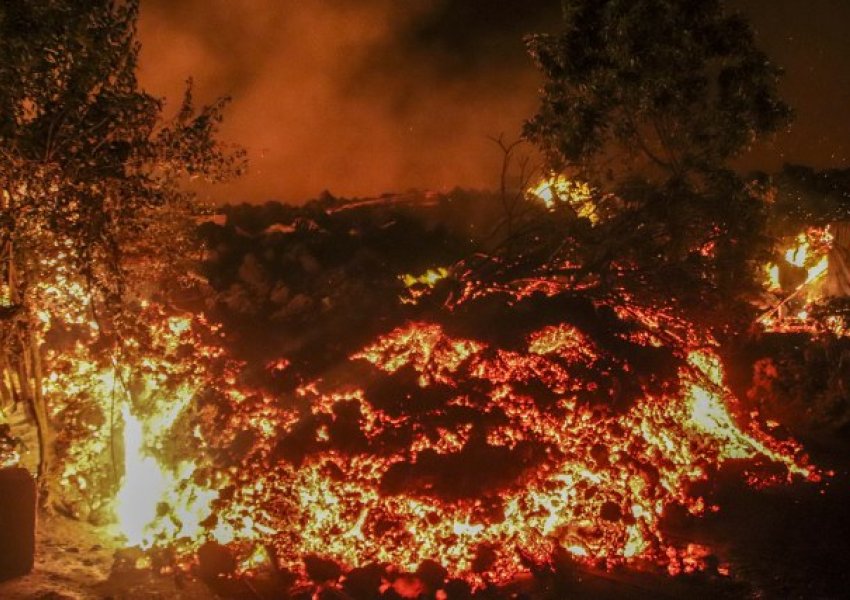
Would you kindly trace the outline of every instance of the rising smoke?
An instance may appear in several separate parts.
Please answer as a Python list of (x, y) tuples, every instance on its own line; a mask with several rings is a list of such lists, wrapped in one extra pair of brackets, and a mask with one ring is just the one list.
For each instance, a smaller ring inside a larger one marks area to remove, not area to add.
[(558, 18), (559, 0), (495, 0), (486, 12), (477, 3), (455, 0), (360, 0), (356, 2), (337, 0), (143, 0), (140, 36), (143, 43), (141, 77), (147, 90), (177, 101), (185, 78), (194, 77), (199, 98), (208, 101), (223, 94), (234, 97), (224, 127), (224, 136), (247, 147), (251, 157), (251, 173), (240, 182), (205, 192), (216, 200), (260, 202), (273, 198), (300, 203), (326, 189), (339, 196), (372, 195), (414, 187), (441, 190), (457, 186), (494, 187), (502, 155), (487, 136), (517, 136), (523, 119), (532, 114), (536, 101), (537, 76), (523, 49), (522, 34), (542, 28)]
[[(500, 133), (516, 137), (523, 121), (535, 111), (538, 79), (521, 41), (525, 33), (557, 29), (562, 0), (141, 0), (142, 81), (151, 93), (179, 99), (185, 78), (192, 75), (202, 101), (229, 94), (234, 98), (223, 130), (227, 138), (247, 146), (252, 160), (251, 174), (234, 184), (203, 190), (203, 194), (223, 202), (261, 202), (274, 198), (300, 203), (326, 189), (339, 196), (372, 195), (416, 187), (440, 190), (458, 186), (492, 188), (496, 183), (502, 154), (486, 137)], [(798, 113), (792, 131), (758, 145), (739, 165), (743, 169), (778, 170), (783, 162), (804, 163), (821, 168), (850, 166), (850, 121), (841, 114), (850, 96), (850, 40), (845, 31), (850, 9), (847, 0), (819, 0), (813, 4), (793, 0), (728, 0), (728, 8), (741, 11), (752, 20), (759, 43), (776, 62), (788, 70), (780, 90)]]

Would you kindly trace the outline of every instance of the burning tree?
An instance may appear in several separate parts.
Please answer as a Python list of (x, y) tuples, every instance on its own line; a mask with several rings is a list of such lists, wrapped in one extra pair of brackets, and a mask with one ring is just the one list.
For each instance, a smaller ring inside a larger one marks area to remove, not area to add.
[(609, 218), (591, 227), (574, 227), (584, 267), (580, 275), (592, 274), (639, 291), (649, 291), (655, 302), (676, 299), (694, 315), (721, 323), (733, 315), (749, 314), (739, 305), (730, 310), (746, 291), (756, 292), (757, 269), (770, 245), (764, 233), (765, 205), (758, 187), (749, 186), (730, 169), (730, 162), (760, 137), (776, 131), (789, 121), (790, 110), (777, 95), (776, 84), (780, 72), (755, 45), (751, 28), (741, 17), (724, 13), (721, 1), (683, 0), (569, 0), (564, 3), (563, 33), (530, 37), (530, 50), (545, 79), (539, 111), (526, 125), (526, 136), (544, 151), (550, 169), (581, 177), (603, 194), (613, 194), (621, 201)]
[[(44, 389), (44, 346), (47, 333), (86, 334), (99, 339), (104, 350), (121, 346), (122, 332), (131, 322), (128, 302), (141, 283), (173, 262), (186, 238), (185, 227), (194, 208), (193, 196), (180, 186), (185, 179), (199, 176), (219, 180), (238, 173), (242, 166), (242, 151), (225, 148), (216, 138), (225, 100), (197, 109), (191, 95), (191, 81), (175, 118), (163, 118), (164, 102), (141, 89), (135, 75), (140, 47), (136, 39), (138, 0), (39, 0), (0, 5), (0, 244), (0, 395), (4, 407), (20, 401), (30, 408), (38, 428), (40, 452), (39, 472), (42, 489), (49, 480), (54, 433)], [(167, 249), (170, 261), (162, 260)]]

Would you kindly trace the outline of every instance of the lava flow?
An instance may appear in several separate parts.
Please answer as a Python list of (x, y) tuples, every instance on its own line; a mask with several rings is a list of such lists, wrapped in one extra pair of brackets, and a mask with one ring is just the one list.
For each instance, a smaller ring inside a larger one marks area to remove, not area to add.
[[(628, 408), (613, 408), (590, 371), (612, 379), (633, 367), (616, 361), (587, 334), (567, 323), (548, 325), (527, 335), (524, 347), (507, 349), (481, 341), (451, 336), (437, 323), (411, 322), (387, 333), (351, 357), (346, 381), (329, 384), (316, 380), (279, 397), (241, 384), (243, 365), (227, 358), (216, 328), (200, 317), (168, 316), (157, 306), (140, 307), (150, 337), (130, 362), (98, 360), (82, 342), (51, 356), (50, 385), (69, 399), (55, 409), (56, 417), (86, 428), (85, 435), (66, 430), (61, 484), (75, 509), (114, 515), (129, 545), (172, 550), (181, 565), (191, 565), (200, 546), (210, 542), (228, 546), (244, 573), (270, 565), (305, 576), (305, 558), (318, 557), (350, 569), (378, 562), (410, 573), (425, 561), (434, 561), (475, 586), (508, 582), (563, 548), (580, 562), (598, 566), (654, 562), (674, 573), (701, 565), (663, 535), (659, 523), (667, 508), (678, 503), (697, 516), (707, 508), (703, 499), (689, 494), (690, 484), (708, 477), (728, 460), (759, 459), (781, 465), (789, 477), (818, 478), (794, 443), (776, 441), (761, 431), (757, 420), (739, 414), (710, 341), (693, 338), (672, 351), (683, 359), (672, 384), (647, 388)], [(664, 345), (666, 321), (622, 313), (633, 329), (620, 341), (651, 352)], [(282, 358), (268, 367), (278, 374), (293, 368)]]

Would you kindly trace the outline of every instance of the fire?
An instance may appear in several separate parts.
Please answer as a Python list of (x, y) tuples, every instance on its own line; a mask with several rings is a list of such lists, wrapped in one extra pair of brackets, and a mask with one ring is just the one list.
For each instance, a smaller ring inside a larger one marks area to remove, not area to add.
[(132, 414), (129, 407), (125, 404), (122, 408), (122, 415), (124, 423), (124, 467), (125, 471), (122, 485), (116, 497), (116, 516), (121, 531), (131, 546), (141, 546), (145, 541), (146, 527), (156, 520), (158, 504), (168, 492), (169, 481), (155, 458), (144, 454), (144, 435), (142, 422)]
[[(770, 263), (765, 266), (765, 289), (781, 298), (774, 309), (761, 316), (760, 323), (769, 329), (777, 331), (805, 328), (809, 315), (809, 306), (821, 298), (820, 280), (827, 274), (829, 266), (828, 253), (833, 243), (833, 239), (828, 227), (824, 228), (812, 228), (797, 235), (792, 242), (781, 254), (783, 260), (780, 264)], [(783, 280), (783, 271), (793, 269), (800, 273), (796, 278), (790, 278), (790, 282)]]
[(832, 239), (827, 230), (813, 231), (812, 235), (819, 234), (819, 243), (822, 248), (818, 253), (814, 251), (809, 240), (809, 234), (802, 233), (796, 238), (797, 245), (786, 250), (784, 257), (787, 263), (797, 267), (806, 269), (806, 278), (803, 285), (809, 284), (825, 273), (828, 266), (828, 258), (825, 254)]
[(428, 292), (438, 284), (449, 276), (449, 269), (442, 267), (430, 268), (420, 275), (406, 274), (399, 276), (399, 278), (406, 288), (405, 294), (400, 297), (400, 301), (404, 304), (414, 304)]
[(573, 181), (558, 173), (543, 180), (527, 191), (530, 196), (539, 199), (549, 210), (553, 209), (560, 203), (565, 203), (573, 209), (579, 217), (588, 219), (595, 224), (599, 219), (593, 189), (586, 183)]
[[(204, 486), (192, 485), (186, 488), (186, 482), (192, 481), (196, 468), (192, 461), (183, 461), (175, 468), (170, 469), (148, 451), (146, 447), (152, 437), (150, 431), (160, 432), (149, 421), (147, 425), (133, 415), (129, 406), (125, 405), (122, 409), (124, 449), (124, 475), (121, 486), (115, 498), (115, 511), (118, 529), (130, 546), (150, 547), (165, 540), (189, 539), (195, 541), (206, 538), (207, 532), (201, 523), (212, 514), (212, 503), (218, 496), (217, 492)], [(227, 539), (228, 531), (218, 531), (219, 538)]]
[[(193, 453), (204, 449), (203, 441), (192, 432), (186, 433), (186, 420), (197, 396), (207, 383), (209, 375), (193, 359), (209, 362), (219, 356), (220, 349), (202, 345), (195, 332), (198, 327), (208, 327), (202, 320), (183, 316), (165, 316), (159, 306), (139, 305), (139, 316), (145, 323), (147, 340), (127, 339), (124, 353), (100, 355), (87, 343), (96, 336), (96, 327), (89, 327), (73, 345), (62, 352), (50, 349), (45, 357), (50, 368), (44, 389), (52, 400), (51, 409), (54, 420), (65, 424), (58, 442), (64, 465), (58, 477), (69, 511), (83, 515), (98, 515), (98, 521), (110, 515), (129, 545), (151, 547), (167, 539), (202, 539), (207, 533), (201, 522), (210, 515), (217, 494), (211, 487), (194, 483), (197, 467)], [(179, 357), (180, 352), (197, 343), (198, 353), (193, 357)], [(195, 444), (191, 451), (172, 448), (176, 436), (184, 445)]]
[(809, 244), (805, 233), (800, 233), (796, 240), (797, 246), (788, 249), (784, 254), (784, 258), (788, 263), (798, 267), (804, 267), (809, 251)]
[(766, 287), (768, 291), (774, 292), (778, 292), (782, 290), (782, 287), (780, 283), (780, 274), (778, 265), (770, 263), (765, 267), (766, 279)]
[(429, 269), (420, 275), (417, 276), (409, 274), (405, 274), (400, 277), (405, 286), (409, 288), (419, 285), (429, 287), (433, 287), (440, 281), (448, 277), (449, 273), (448, 269), (441, 267)]

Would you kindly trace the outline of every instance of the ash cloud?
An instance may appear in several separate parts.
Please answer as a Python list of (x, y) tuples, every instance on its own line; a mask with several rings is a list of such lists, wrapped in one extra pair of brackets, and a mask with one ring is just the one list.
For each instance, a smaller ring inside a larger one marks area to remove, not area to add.
[(248, 148), (252, 171), (239, 182), (201, 191), (203, 196), (222, 202), (304, 201), (327, 189), (338, 196), (371, 195), (414, 188), (494, 187), (502, 155), (487, 135), (518, 136), (522, 121), (533, 113), (536, 104), (537, 76), (523, 49), (522, 35), (557, 23), (560, 0), (493, 0), (487, 12), (465, 0), (363, 0), (356, 2), (337, 0), (143, 0), (140, 33), (142, 43), (141, 80), (147, 91), (169, 98), (172, 111), (187, 77), (195, 78), (198, 100), (209, 101), (222, 94), (234, 97), (223, 128), (224, 137)]

